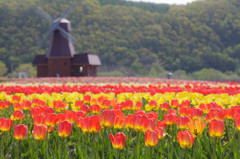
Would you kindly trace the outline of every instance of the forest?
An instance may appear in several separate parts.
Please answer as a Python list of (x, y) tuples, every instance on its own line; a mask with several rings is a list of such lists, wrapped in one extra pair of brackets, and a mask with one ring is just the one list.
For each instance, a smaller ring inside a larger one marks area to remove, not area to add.
[(19, 1), (15, 0), (0, 0), (0, 66), (6, 66), (4, 73), (1, 74), (6, 76), (15, 71), (23, 65), (31, 64), (36, 54), (45, 54), (48, 48), (48, 42), (46, 42), (42, 48), (38, 48), (39, 43), (50, 29), (51, 24), (35, 12), (38, 6), (55, 19), (59, 17), (72, 2), (75, 6), (66, 18), (71, 21), (72, 29), (72, 36), (76, 38), (77, 42), (74, 46), (77, 53), (82, 53), (87, 50), (89, 53), (98, 54), (103, 64), (99, 69), (99, 73), (103, 75), (142, 76), (154, 76), (159, 77), (166, 72), (176, 72), (185, 79), (189, 74), (193, 78), (205, 73), (210, 74), (218, 72), (219, 76), (230, 76), (237, 79), (240, 74), (240, 5), (239, 0), (212, 0), (198, 1), (185, 5), (174, 5), (130, 2), (121, 0), (25, 0)]

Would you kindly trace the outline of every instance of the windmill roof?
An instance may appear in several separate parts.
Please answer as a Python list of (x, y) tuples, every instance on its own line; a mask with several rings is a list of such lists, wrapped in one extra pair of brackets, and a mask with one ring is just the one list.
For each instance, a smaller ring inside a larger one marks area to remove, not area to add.
[(33, 62), (34, 65), (43, 64), (47, 64), (48, 62), (46, 57), (44, 56), (46, 55), (38, 55), (36, 56), (35, 57), (35, 58)]
[(83, 54), (75, 54), (72, 60), (72, 64), (82, 64), (97, 65), (101, 65), (101, 62), (98, 55), (88, 54), (90, 53), (85, 53)]
[[(60, 21), (60, 23), (70, 23), (70, 21), (64, 18), (63, 17)], [(58, 18), (53, 21), (54, 22), (58, 22), (59, 18)]]

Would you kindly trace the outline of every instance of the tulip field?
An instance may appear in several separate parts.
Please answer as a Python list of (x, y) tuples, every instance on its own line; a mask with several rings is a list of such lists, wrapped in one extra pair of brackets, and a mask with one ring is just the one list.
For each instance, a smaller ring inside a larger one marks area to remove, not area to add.
[(87, 159), (156, 159), (184, 159), (188, 158), (201, 159), (240, 159), (240, 83), (174, 80), (147, 78), (86, 78), (60, 78), (18, 79), (7, 82), (0, 83), (0, 159), (15, 158), (30, 159), (66, 159), (70, 158)]

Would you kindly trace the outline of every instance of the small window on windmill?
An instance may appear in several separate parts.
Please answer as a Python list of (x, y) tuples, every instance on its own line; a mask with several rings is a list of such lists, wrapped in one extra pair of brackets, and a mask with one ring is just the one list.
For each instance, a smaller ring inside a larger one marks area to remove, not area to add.
[(54, 59), (54, 62), (57, 63), (58, 63), (58, 59)]
[(83, 71), (83, 67), (81, 65), (79, 68), (79, 72), (82, 73)]
[(67, 62), (65, 60), (64, 65), (65, 66), (67, 66)]

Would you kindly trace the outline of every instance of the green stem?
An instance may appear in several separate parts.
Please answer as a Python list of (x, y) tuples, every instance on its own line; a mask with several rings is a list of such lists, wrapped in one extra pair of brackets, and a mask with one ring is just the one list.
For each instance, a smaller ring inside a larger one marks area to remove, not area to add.
[(4, 159), (4, 132), (1, 137), (1, 159)]
[(217, 138), (213, 139), (216, 140), (214, 142), (214, 146), (212, 159), (215, 159), (216, 155), (216, 150)]
[[(198, 157), (197, 153), (198, 151), (197, 152), (198, 146), (198, 141), (195, 141), (194, 145), (194, 149), (193, 156), (194, 154), (193, 158), (196, 159), (196, 157)], [(196, 139), (197, 139), (197, 138), (196, 137)]]
[(237, 151), (237, 158), (238, 158), (240, 154), (239, 153), (240, 138), (240, 131), (238, 131), (238, 141), (237, 148), (238, 146)]
[(138, 132), (137, 135), (137, 141), (136, 145), (137, 143), (136, 148), (136, 158), (139, 159), (139, 138), (140, 132)]
[(19, 142), (20, 141), (16, 140), (16, 146), (15, 159), (18, 159), (19, 151)]
[(104, 128), (102, 136), (102, 159), (105, 159), (104, 152), (104, 146), (105, 140), (106, 128)]
[(184, 158), (187, 159), (188, 158), (187, 151), (189, 149), (185, 148), (185, 153)]
[(59, 159), (62, 159), (62, 143), (60, 142), (62, 138), (61, 137), (59, 142), (58, 140), (58, 149), (59, 155)]
[(96, 158), (95, 157), (95, 150), (96, 152), (95, 147), (95, 134), (91, 134), (93, 135), (92, 140), (93, 138), (92, 145), (92, 159)]
[(150, 158), (152, 158), (152, 149), (154, 148), (150, 147)]
[(38, 159), (38, 155), (39, 147), (39, 141), (36, 140), (36, 159)]
[(48, 132), (47, 132), (45, 144), (45, 149), (46, 153), (45, 151), (46, 155), (46, 159), (50, 158), (49, 157), (48, 150)]
[(67, 138), (64, 138), (63, 142), (64, 148), (64, 158), (67, 159), (68, 157), (67, 151), (68, 152)]
[(127, 133), (127, 137), (125, 138), (127, 138), (126, 147), (127, 152), (126, 155), (126, 159), (128, 159), (129, 153), (130, 142), (129, 141), (130, 135), (130, 131), (131, 130), (127, 131), (126, 135)]
[(117, 150), (116, 148), (116, 159), (119, 159), (119, 151), (121, 150)]

